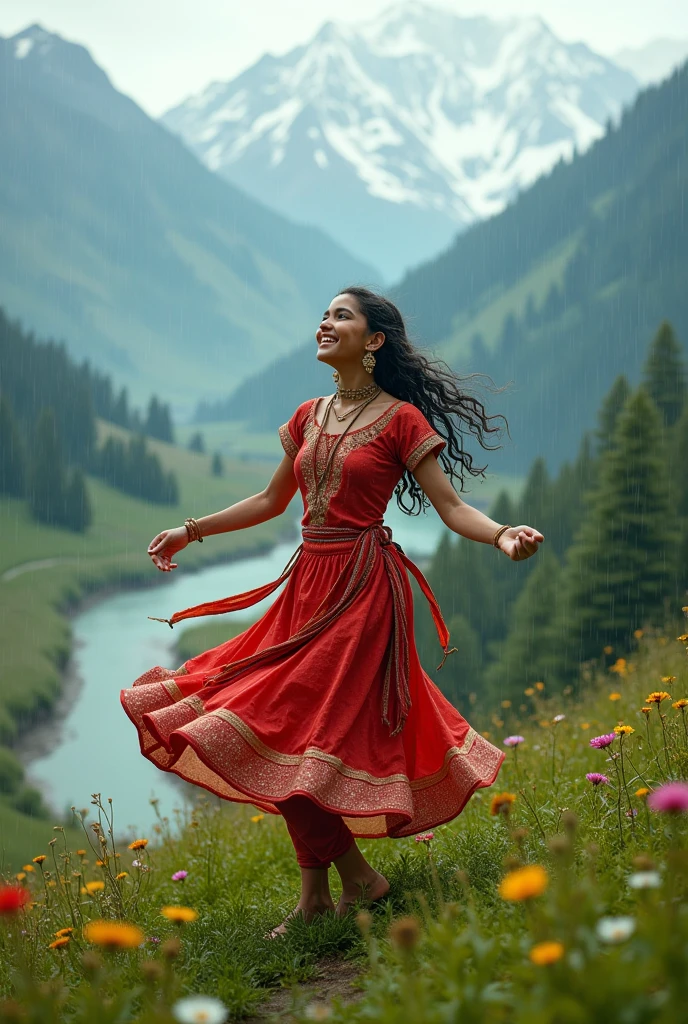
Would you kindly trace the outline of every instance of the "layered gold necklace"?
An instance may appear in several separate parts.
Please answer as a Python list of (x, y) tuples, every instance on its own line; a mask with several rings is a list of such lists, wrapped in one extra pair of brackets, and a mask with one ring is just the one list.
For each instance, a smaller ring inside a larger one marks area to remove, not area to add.
[[(338, 422), (343, 422), (367, 405), (381, 393), (382, 389), (377, 385), (372, 385), (368, 387), (360, 389), (337, 389), (337, 396), (340, 400), (343, 398), (354, 397), (348, 392), (356, 392), (356, 397), (365, 399), (362, 403), (354, 407), (340, 416), (332, 404), (332, 410)], [(360, 393), (365, 391), (365, 395)]]

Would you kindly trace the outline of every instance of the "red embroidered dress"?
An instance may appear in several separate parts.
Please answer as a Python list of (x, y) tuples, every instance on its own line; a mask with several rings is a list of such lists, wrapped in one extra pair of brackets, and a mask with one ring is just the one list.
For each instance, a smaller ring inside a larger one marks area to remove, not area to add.
[(476, 788), (492, 785), (506, 755), (471, 728), (421, 668), (413, 638), (413, 605), (407, 569), (416, 575), (430, 602), (442, 645), (446, 650), (449, 636), (425, 579), (394, 543), (381, 520), (405, 467), (412, 471), (429, 451), (438, 452), (445, 443), (415, 406), (399, 400), (369, 426), (350, 430), (339, 444), (323, 487), (315, 487), (339, 435), (323, 433), (316, 452), (315, 399), (302, 404), (279, 432), (283, 446), (291, 459), (304, 502), (303, 543), (281, 579), (247, 594), (177, 612), (170, 621), (247, 607), (288, 581), (285, 588), (265, 614), (242, 634), (192, 659), (177, 671), (155, 666), (120, 693), (123, 707), (138, 729), (142, 754), (158, 766), (231, 801), (249, 802), (270, 813), (280, 813), (274, 802), (299, 792), (328, 810), (342, 815), (355, 837), (409, 836), (457, 817)]

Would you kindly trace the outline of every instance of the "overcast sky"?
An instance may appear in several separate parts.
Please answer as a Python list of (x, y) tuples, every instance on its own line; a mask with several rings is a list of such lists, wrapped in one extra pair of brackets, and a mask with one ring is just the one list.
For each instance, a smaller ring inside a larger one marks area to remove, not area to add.
[[(11, 36), (35, 21), (72, 41), (84, 44), (120, 90), (133, 97), (150, 115), (156, 116), (213, 80), (229, 80), (268, 51), (278, 55), (309, 39), (326, 20), (359, 21), (390, 7), (390, 0), (296, 0), (294, 7), (285, 0), (109, 0), (0, 0), (0, 35)], [(573, 3), (554, 0), (438, 0), (435, 4), (465, 15), (480, 13), (495, 17), (539, 13), (564, 41), (583, 41), (608, 56), (627, 46), (640, 46), (656, 37), (688, 37), (688, 3), (677, 0), (578, 0)]]

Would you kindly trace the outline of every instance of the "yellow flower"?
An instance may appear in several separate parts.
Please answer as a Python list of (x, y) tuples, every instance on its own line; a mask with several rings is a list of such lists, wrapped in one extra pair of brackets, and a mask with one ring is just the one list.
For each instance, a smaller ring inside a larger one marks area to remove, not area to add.
[(263, 819), (265, 815), (261, 813), (251, 817), (251, 822), (256, 823), (262, 820), (264, 820)]
[(101, 920), (88, 922), (84, 928), (83, 933), (86, 940), (100, 946), (112, 949), (124, 949), (139, 947), (145, 938), (143, 931), (137, 926), (124, 921), (107, 921)]
[(507, 814), (516, 798), (515, 794), (504, 792), (503, 793), (495, 794), (492, 798), (490, 806), (490, 814), (494, 816), (505, 810)]
[(501, 707), (506, 709), (511, 708), (512, 704), (511, 700), (506, 699), (508, 700), (502, 700), (501, 703)]
[(688, 641), (688, 634), (683, 634), (676, 638), (676, 639), (682, 642), (684, 642)]
[(615, 665), (610, 666), (609, 671), (617, 673), (623, 675), (626, 673), (626, 659), (619, 657), (614, 664)]
[(537, 944), (530, 950), (529, 957), (533, 963), (540, 966), (552, 964), (560, 960), (564, 953), (564, 947), (560, 942), (554, 941), (545, 941)]
[(50, 949), (59, 949), (63, 948), (69, 944), (70, 940), (69, 936), (64, 936), (54, 940), (48, 947)]
[(647, 716), (651, 713), (651, 707), (645, 706), (644, 706), (639, 710)]
[(128, 848), (132, 850), (137, 850), (142, 849), (146, 847), (148, 843), (148, 839), (138, 839), (129, 844)]
[(528, 696), (533, 696), (535, 692), (535, 690), (533, 687), (529, 687), (524, 690), (524, 694)]
[(655, 691), (650, 694), (646, 699), (646, 704), (653, 703), (660, 704), (663, 700), (667, 699), (671, 700), (671, 696), (668, 692), (664, 691)]
[(681, 698), (672, 704), (672, 708), (680, 710), (688, 706), (688, 698)]
[(86, 883), (85, 887), (87, 892), (91, 894), (103, 890), (106, 884), (102, 881), (91, 881)]
[(175, 923), (186, 923), (195, 921), (198, 917), (198, 912), (194, 909), (182, 906), (164, 906), (159, 913)]
[(621, 699), (621, 694), (617, 692), (613, 692), (609, 694), (609, 698), (610, 700), (615, 701)]
[(630, 735), (635, 731), (633, 727), (626, 725), (621, 724), (614, 727), (614, 732), (618, 734), (625, 735)]
[(635, 795), (640, 798), (646, 797), (650, 792), (649, 788), (642, 787), (635, 791)]
[(26, 872), (32, 872), (36, 871), (32, 864), (27, 864), (23, 866), (22, 870)]
[(669, 685), (676, 681), (676, 677), (672, 675), (668, 675), (670, 676), (665, 676), (661, 677), (662, 684), (663, 683)]
[(590, 723), (586, 722), (582, 723), (581, 723), (580, 727), (582, 730), (586, 730), (590, 728)]
[(21, 881), (25, 879), (26, 877), (26, 873), (24, 872), (19, 872), (15, 874), (15, 879), (16, 877), (17, 881)]
[(604, 653), (608, 655), (612, 653), (613, 653), (613, 647), (610, 645), (606, 645), (603, 649)]
[(54, 933), (57, 938), (71, 935), (73, 931), (73, 927), (69, 926), (61, 929)]
[(635, 638), (640, 639), (643, 635), (644, 631), (640, 628), (635, 630), (633, 634)]
[(83, 849), (78, 849), (76, 852), (77, 855), (81, 857), (85, 856), (87, 851)]
[(41, 864), (45, 861), (46, 857), (46, 855), (39, 855), (33, 858), (32, 857), (33, 863)]
[(539, 865), (529, 865), (518, 869), (507, 874), (500, 884), (498, 891), (502, 899), (512, 901), (521, 901), (530, 899), (541, 895), (547, 887), (549, 879), (545, 869)]
[(482, 733), (483, 738), (488, 739), (490, 738), (491, 734), (491, 733), (487, 730)]
[(534, 683), (534, 686), (536, 690), (540, 691), (544, 690), (545, 686), (544, 682), (539, 681)]
[(128, 872), (124, 871), (119, 873), (115, 876), (116, 880), (121, 880), (128, 876)]
[(96, 866), (101, 867), (107, 866), (106, 865), (108, 860), (104, 860), (98, 859), (95, 862)]

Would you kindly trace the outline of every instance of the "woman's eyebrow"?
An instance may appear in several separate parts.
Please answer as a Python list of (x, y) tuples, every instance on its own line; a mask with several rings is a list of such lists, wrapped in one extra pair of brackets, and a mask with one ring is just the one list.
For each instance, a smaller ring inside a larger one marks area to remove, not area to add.
[[(342, 306), (335, 308), (334, 313), (336, 313), (340, 311), (345, 311), (353, 314), (351, 310), (346, 307), (340, 307)], [(323, 315), (323, 319), (328, 316), (329, 310), (326, 310), (324, 314)]]

